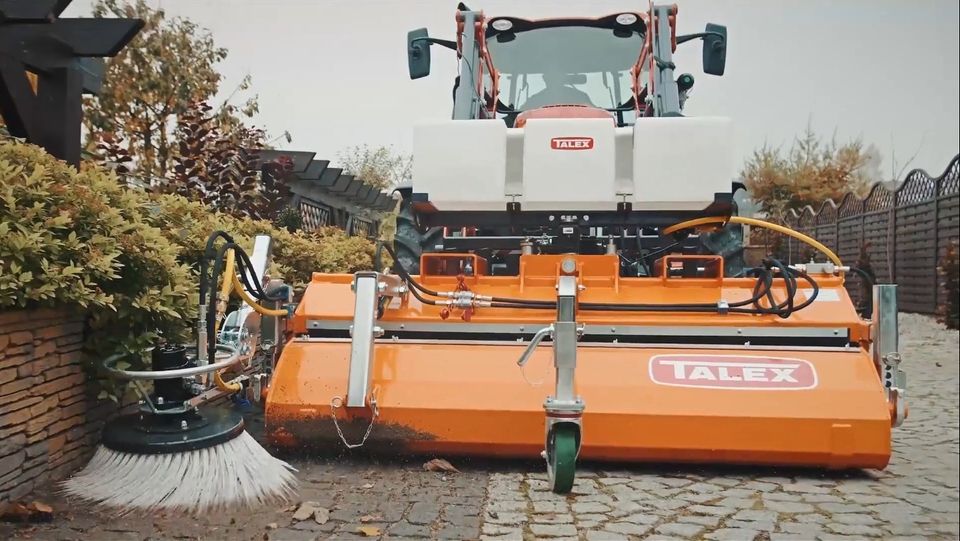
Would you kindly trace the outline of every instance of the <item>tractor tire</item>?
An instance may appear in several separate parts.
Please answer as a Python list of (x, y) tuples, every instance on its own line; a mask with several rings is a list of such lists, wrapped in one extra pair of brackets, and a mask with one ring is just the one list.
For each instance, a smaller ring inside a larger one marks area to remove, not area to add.
[(438, 246), (442, 244), (443, 227), (433, 227), (422, 233), (417, 225), (415, 215), (408, 199), (404, 199), (401, 203), (401, 207), (397, 216), (394, 246), (399, 264), (411, 275), (420, 275), (420, 256), (424, 253), (436, 251)]

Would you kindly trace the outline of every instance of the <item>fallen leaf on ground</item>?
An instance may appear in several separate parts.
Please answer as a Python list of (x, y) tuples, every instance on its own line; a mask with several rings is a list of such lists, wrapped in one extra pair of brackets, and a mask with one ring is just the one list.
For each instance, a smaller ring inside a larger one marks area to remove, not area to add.
[(297, 521), (302, 521), (312, 517), (320, 506), (317, 502), (307, 501), (308, 502), (303, 502), (294, 514), (292, 518)]
[(365, 515), (360, 517), (360, 522), (370, 522), (381, 521), (383, 516), (379, 515)]
[(364, 535), (368, 537), (376, 537), (381, 535), (381, 530), (379, 527), (369, 526), (360, 526), (357, 530)]
[(21, 503), (9, 503), (4, 506), (0, 506), (0, 520), (11, 522), (27, 522), (31, 516), (31, 512), (26, 506)]
[(363, 485), (360, 487), (364, 489), (369, 489), (374, 487), (375, 485), (372, 483), (367, 483)]
[(330, 511), (326, 508), (320, 507), (315, 510), (314, 515), (315, 521), (319, 524), (324, 524), (328, 522), (330, 514)]
[(423, 465), (423, 469), (427, 471), (438, 472), (460, 473), (458, 469), (454, 467), (451, 463), (444, 459), (433, 459), (427, 462)]

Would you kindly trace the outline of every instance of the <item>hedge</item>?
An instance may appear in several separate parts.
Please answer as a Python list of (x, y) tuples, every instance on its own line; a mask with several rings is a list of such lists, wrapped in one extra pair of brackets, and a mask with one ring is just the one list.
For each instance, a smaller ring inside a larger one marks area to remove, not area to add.
[(263, 221), (243, 220), (213, 212), (199, 204), (174, 195), (157, 195), (124, 186), (113, 173), (87, 163), (79, 171), (59, 161), (37, 147), (6, 138), (0, 144), (0, 310), (76, 305), (89, 313), (86, 349), (91, 362), (122, 350), (133, 354), (131, 364), (145, 366), (144, 348), (160, 339), (189, 342), (196, 316), (198, 263), (207, 236), (218, 228), (233, 234), (241, 245), (252, 247), (252, 236), (262, 233), (274, 236), (274, 275), (302, 288), (313, 272), (350, 272), (372, 268), (374, 245), (366, 239), (346, 236), (341, 230), (327, 229), (312, 233), (291, 233)]

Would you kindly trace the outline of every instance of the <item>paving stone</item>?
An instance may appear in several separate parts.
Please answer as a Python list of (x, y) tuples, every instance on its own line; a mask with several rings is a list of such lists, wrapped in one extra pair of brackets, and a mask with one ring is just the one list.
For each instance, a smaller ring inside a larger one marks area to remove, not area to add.
[(629, 483), (632, 479), (625, 477), (601, 477), (596, 480), (602, 485), (607, 486), (625, 484)]
[(830, 530), (839, 534), (849, 535), (870, 536), (878, 536), (882, 535), (883, 531), (875, 527), (865, 525), (855, 524), (829, 523), (825, 526)]
[(698, 524), (703, 526), (712, 528), (717, 526), (722, 518), (715, 516), (693, 515), (685, 515), (677, 517), (676, 521)]
[(817, 513), (808, 513), (804, 514), (797, 514), (792, 517), (794, 521), (798, 522), (823, 524), (829, 521), (829, 517), (825, 515)]
[(845, 524), (858, 525), (875, 525), (881, 522), (869, 515), (860, 513), (835, 513), (830, 516), (832, 521)]
[(493, 500), (488, 504), (486, 508), (488, 511), (503, 512), (522, 512), (526, 510), (527, 505), (526, 501), (520, 500)]
[(518, 535), (522, 537), (522, 528), (491, 523), (486, 521), (482, 526), (481, 530), (483, 534), (500, 536), (505, 535)]
[(723, 528), (707, 533), (704, 537), (708, 539), (720, 541), (744, 541), (753, 540), (756, 535), (760, 533), (758, 530), (753, 530), (734, 528)]
[(861, 504), (838, 503), (823, 503), (816, 506), (823, 511), (833, 514), (840, 513), (868, 513), (869, 509)]
[(585, 534), (586, 541), (628, 541), (629, 538), (625, 535), (619, 533), (606, 531), (589, 530)]
[(440, 529), (436, 536), (440, 539), (449, 540), (457, 540), (478, 539), (480, 532), (479, 526), (474, 527), (459, 525), (446, 525)]
[(611, 509), (608, 505), (595, 502), (579, 502), (571, 504), (571, 508), (574, 513), (605, 513), (610, 511)]
[(577, 528), (572, 524), (531, 524), (530, 529), (533, 534), (537, 536), (548, 537), (573, 536), (577, 536)]
[(779, 525), (780, 530), (786, 533), (806, 535), (810, 538), (826, 531), (824, 525), (815, 523), (789, 522), (781, 522)]
[(783, 513), (809, 513), (815, 511), (814, 505), (798, 502), (793, 502), (770, 500), (764, 499), (763, 503), (763, 507), (768, 510)]
[(395, 536), (412, 537), (419, 537), (430, 536), (431, 529), (428, 525), (414, 524), (407, 522), (399, 522), (388, 527), (387, 530), (391, 537)]
[(671, 522), (656, 527), (655, 532), (660, 534), (677, 536), (683, 538), (692, 539), (705, 529), (703, 525), (686, 522)]
[(645, 525), (656, 523), (660, 519), (658, 516), (647, 513), (637, 513), (619, 519), (618, 522), (624, 522)]
[(744, 521), (728, 519), (724, 524), (728, 528), (748, 529), (762, 531), (773, 531), (775, 527), (774, 521)]
[(607, 531), (631, 535), (643, 535), (650, 531), (651, 527), (646, 525), (629, 522), (622, 522), (612, 522), (608, 523), (604, 526), (604, 530)]
[(535, 501), (533, 504), (533, 509), (535, 513), (559, 513), (568, 511), (569, 507), (565, 501)]
[(408, 513), (407, 517), (408, 521), (414, 524), (428, 524), (438, 519), (440, 511), (440, 507), (438, 505), (428, 502), (415, 502), (412, 506)]
[(778, 516), (777, 512), (766, 510), (760, 510), (746, 509), (736, 512), (731, 518), (736, 520), (749, 521), (754, 521), (773, 522), (777, 520)]
[(574, 523), (574, 515), (567, 513), (561, 513), (559, 514), (541, 514), (533, 516), (533, 522), (544, 524), (555, 524)]
[(709, 505), (695, 505), (688, 508), (689, 512), (714, 516), (727, 516), (739, 511), (734, 508), (713, 506)]
[(523, 513), (511, 513), (509, 512), (495, 513), (488, 512), (484, 518), (484, 523), (488, 523), (508, 525), (519, 525), (527, 522), (527, 516)]

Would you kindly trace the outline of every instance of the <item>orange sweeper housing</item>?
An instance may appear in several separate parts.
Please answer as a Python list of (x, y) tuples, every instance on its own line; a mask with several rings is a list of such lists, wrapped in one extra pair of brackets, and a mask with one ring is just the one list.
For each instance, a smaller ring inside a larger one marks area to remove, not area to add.
[[(702, 39), (704, 73), (723, 74), (727, 39), (726, 28), (711, 24), (701, 34), (677, 35), (675, 5), (591, 19), (529, 20), (488, 16), (460, 4), (455, 41), (432, 39), (423, 28), (409, 33), (410, 77), (427, 75), (432, 44), (454, 49), (461, 61), (451, 120), (424, 122), (415, 126), (413, 186), (402, 186), (395, 242), (380, 245), (391, 255), (392, 265), (350, 275), (316, 273), (289, 319), (266, 394), (266, 429), (271, 444), (281, 447), (359, 447), (393, 453), (545, 458), (552, 488), (559, 493), (571, 490), (577, 460), (707, 462), (850, 468), (885, 468), (891, 453), (891, 431), (906, 415), (897, 343), (896, 286), (875, 284), (871, 302), (856, 308), (843, 284), (853, 270), (826, 247), (801, 233), (739, 215), (729, 120), (720, 117), (690, 118), (681, 113), (694, 77), (674, 74), (673, 51), (679, 44)], [(743, 228), (774, 227), (784, 241), (812, 248), (802, 263), (769, 257), (751, 264), (743, 256)]]

